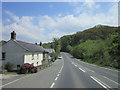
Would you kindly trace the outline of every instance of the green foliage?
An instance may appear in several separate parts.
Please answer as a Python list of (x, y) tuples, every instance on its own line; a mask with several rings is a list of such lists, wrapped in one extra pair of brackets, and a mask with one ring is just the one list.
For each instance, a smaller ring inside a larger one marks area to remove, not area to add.
[(55, 51), (54, 55), (53, 53), (53, 58), (56, 59), (57, 59), (60, 54), (61, 47), (60, 40), (56, 38), (54, 38), (53, 41), (53, 47)]
[(112, 62), (112, 66), (120, 69), (120, 67), (116, 62), (120, 63), (120, 35), (118, 34), (114, 35), (112, 35), (110, 36), (111, 44), (109, 48), (110, 59)]
[(96, 40), (98, 41), (92, 40), (88, 40), (74, 47), (72, 53), (75, 57), (80, 58), (89, 59), (90, 58), (94, 60), (96, 60), (97, 58), (101, 59), (99, 58), (103, 58), (103, 53), (102, 53), (104, 49), (103, 45), (104, 46), (105, 45), (103, 41), (101, 40)]
[(57, 57), (57, 53), (58, 55), (60, 50), (62, 51), (71, 53), (74, 57), (79, 58), (83, 60), (88, 62), (97, 64), (101, 66), (105, 66), (112, 67), (119, 69), (120, 69), (120, 65), (117, 63), (120, 63), (120, 27), (114, 27), (102, 25), (98, 25), (94, 27), (83, 31), (82, 32), (78, 32), (72, 35), (68, 35), (64, 36), (59, 39), (53, 39), (55, 40), (51, 43), (54, 45), (54, 50), (55, 48), (56, 54), (53, 56)]
[(67, 52), (72, 52), (73, 48), (71, 45), (68, 45), (66, 48)]
[(102, 39), (103, 40), (107, 39), (109, 35), (117, 32), (118, 28), (114, 27), (106, 26), (102, 25), (98, 25), (94, 27), (83, 31), (81, 32), (77, 32), (76, 34), (64, 36), (60, 38), (61, 42), (61, 50), (63, 51), (67, 51), (67, 47), (68, 45), (75, 46), (86, 41), (87, 40), (97, 40)]
[(1, 42), (0, 40), (0, 44), (3, 45), (7, 43), (7, 41), (2, 40)]
[(120, 45), (120, 36), (117, 34), (112, 34), (105, 40), (87, 40), (84, 42), (78, 45), (73, 48), (71, 53), (74, 57), (78, 58), (82, 58), (84, 60), (88, 62), (97, 64), (103, 66), (107, 66), (111, 67), (118, 68), (120, 69), (120, 67), (118, 63), (120, 62), (120, 51), (118, 49)]
[(54, 58), (56, 60), (57, 59), (59, 54), (55, 52), (54, 54), (53, 52), (52, 58)]
[(98, 25), (94, 27), (83, 31), (81, 32), (77, 32), (76, 34), (64, 36), (60, 39), (62, 44), (61, 45), (61, 50), (64, 51), (71, 53), (74, 57), (79, 58), (83, 60), (88, 62), (97, 64), (101, 66), (107, 66), (116, 68), (120, 69), (120, 67), (118, 63), (120, 63), (120, 27), (113, 27), (101, 25)]
[(9, 72), (13, 70), (13, 66), (14, 66), (12, 63), (8, 62), (5, 64), (5, 69)]
[(62, 36), (64, 37), (60, 38), (61, 44), (61, 50), (63, 51), (67, 51), (67, 46), (70, 45), (71, 45), (72, 37), (71, 35), (66, 35), (68, 36)]
[(45, 43), (41, 45), (45, 48), (51, 49), (52, 47), (53, 49), (53, 43), (52, 42), (50, 43)]
[(61, 48), (61, 47), (59, 39), (55, 38), (54, 37), (53, 43), (53, 47), (56, 53), (57, 52), (59, 55)]

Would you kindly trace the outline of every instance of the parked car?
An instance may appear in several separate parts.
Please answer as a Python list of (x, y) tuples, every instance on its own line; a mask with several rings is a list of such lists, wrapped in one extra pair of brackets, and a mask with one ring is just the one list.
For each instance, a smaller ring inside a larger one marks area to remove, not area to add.
[(58, 59), (62, 59), (62, 56), (59, 56)]
[(51, 61), (54, 62), (56, 60), (53, 58), (51, 58)]

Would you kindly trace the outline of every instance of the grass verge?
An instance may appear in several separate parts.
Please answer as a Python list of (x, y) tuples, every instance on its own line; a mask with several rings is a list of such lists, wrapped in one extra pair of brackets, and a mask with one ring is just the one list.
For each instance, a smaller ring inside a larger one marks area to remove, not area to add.
[(113, 70), (120, 71), (120, 69), (114, 68), (115, 67), (105, 66), (100, 64), (92, 63), (82, 60), (80, 60), (80, 61), (94, 65), (101, 67), (102, 67)]

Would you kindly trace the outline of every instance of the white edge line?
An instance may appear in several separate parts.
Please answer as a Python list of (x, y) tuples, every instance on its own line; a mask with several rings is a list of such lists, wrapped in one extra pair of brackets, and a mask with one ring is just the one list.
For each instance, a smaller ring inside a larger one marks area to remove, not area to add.
[(83, 69), (79, 68), (81, 71), (85, 72)]
[(106, 88), (108, 87), (105, 86), (100, 82), (94, 78), (95, 77), (89, 76), (103, 87)]
[(13, 81), (8, 83), (1, 86), (0, 87), (3, 87), (10, 84), (15, 82), (28, 76), (31, 76), (29, 75), (22, 77)]
[[(98, 81), (102, 83), (108, 87), (108, 88), (112, 88), (100, 80), (98, 78)], [(96, 79), (97, 79), (97, 78), (96, 77)]]
[(57, 76), (55, 79), (55, 82), (58, 78)]
[(94, 66), (105, 69), (112, 71), (114, 71), (118, 72), (120, 71), (110, 69), (108, 68), (102, 67), (92, 64), (86, 62), (80, 61), (78, 61), (92, 66)]
[(54, 84), (55, 85), (54, 81), (50, 87), (51, 88), (53, 88)]
[(116, 84), (120, 85), (120, 84), (104, 76), (103, 77), (115, 83)]

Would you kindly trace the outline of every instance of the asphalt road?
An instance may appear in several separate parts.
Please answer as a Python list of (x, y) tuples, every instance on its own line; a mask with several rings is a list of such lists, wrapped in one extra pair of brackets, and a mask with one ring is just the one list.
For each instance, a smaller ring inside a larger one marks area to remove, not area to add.
[(120, 84), (118, 82), (118, 71), (115, 71), (103, 68), (89, 64), (85, 63), (74, 58), (69, 54), (67, 53), (62, 53), (62, 59), (59, 59), (50, 67), (37, 73), (30, 75), (23, 76), (21, 77), (8, 82), (4, 81), (3, 84), (3, 88), (107, 88), (118, 88), (118, 87)]

